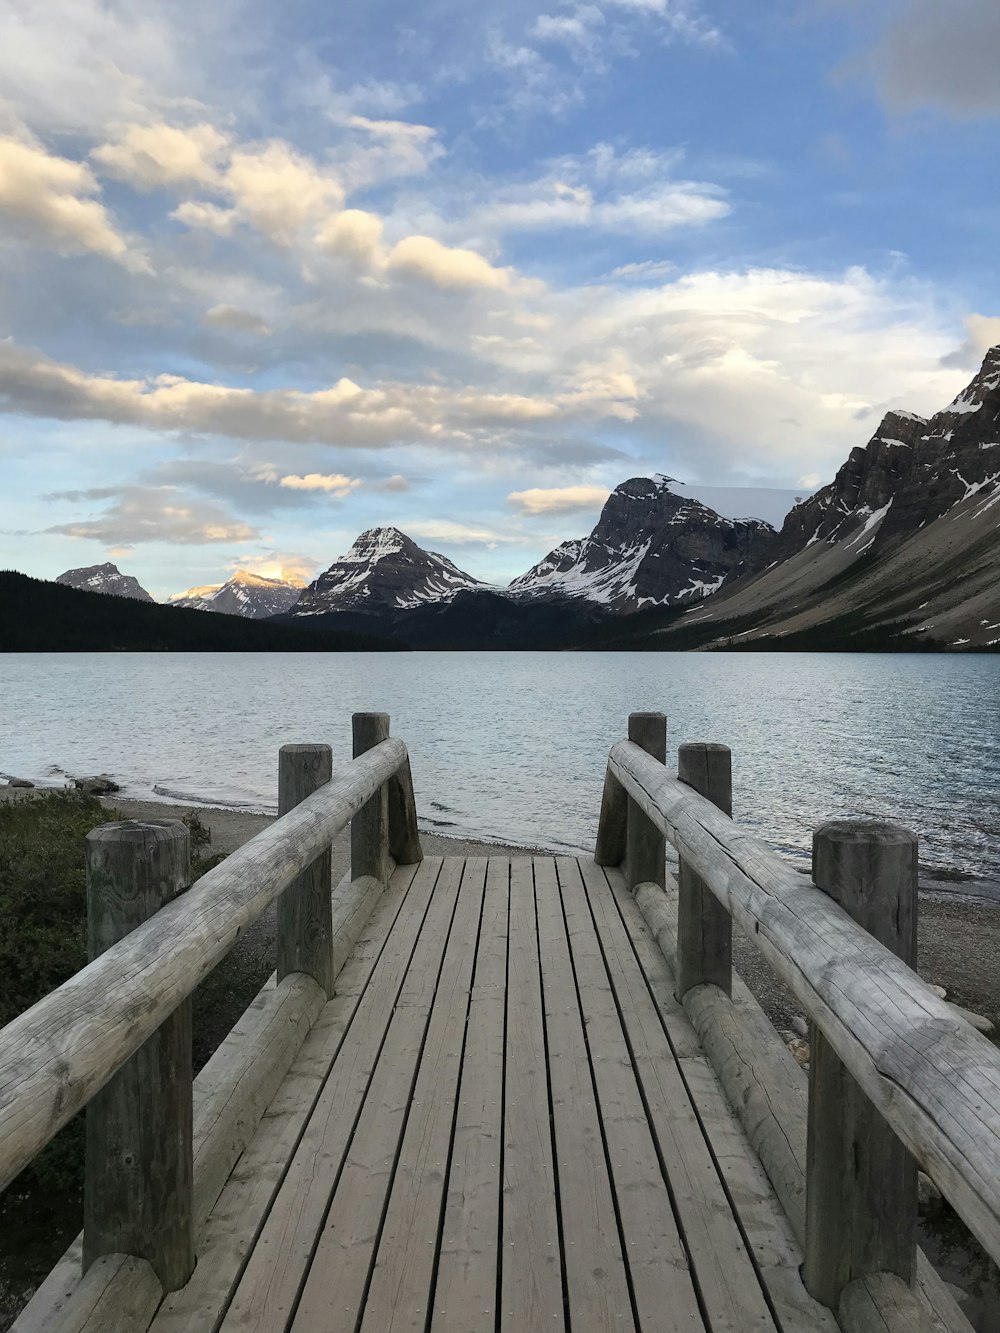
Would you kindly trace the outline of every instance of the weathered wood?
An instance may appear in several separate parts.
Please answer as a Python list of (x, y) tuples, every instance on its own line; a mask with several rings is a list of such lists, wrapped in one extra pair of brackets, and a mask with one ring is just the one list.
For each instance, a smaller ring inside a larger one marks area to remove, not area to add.
[(838, 1319), (844, 1333), (933, 1333), (934, 1325), (928, 1313), (908, 1286), (895, 1274), (875, 1272), (853, 1280), (843, 1289), (838, 1306)]
[(398, 1006), (406, 1004), (432, 967), (436, 974), (454, 902), (433, 892), (442, 866), (441, 858), (426, 858), (417, 869), (399, 919), (358, 1004), (330, 1074), (293, 1155), (233, 1295), (227, 1320), (244, 1333), (282, 1333), (301, 1292), (323, 1223), (328, 1212), (379, 1055)]
[(627, 798), (624, 789), (608, 769), (605, 774), (595, 854), (595, 860), (598, 865), (619, 866), (625, 857), (627, 816)]
[[(129, 1254), (148, 1261), (165, 1290), (173, 1290), (185, 1284), (194, 1266), (192, 1110), (192, 1043), (190, 999), (185, 999), (91, 1102), (86, 1116), (83, 1265), (85, 1271), (102, 1254)], [(190, 834), (182, 821), (140, 822), (128, 821), (97, 827), (86, 836), (88, 954), (93, 961), (190, 886)]]
[(627, 1333), (636, 1329), (630, 1302), (627, 1273), (617, 1222), (611, 1181), (594, 1091), (585, 1031), (577, 995), (555, 865), (551, 857), (535, 857), (534, 864), (535, 891), (555, 1147), (559, 1170), (559, 1204), (563, 1235), (567, 1294), (572, 1318), (584, 1318), (590, 1333)]
[[(711, 985), (693, 989), (685, 996), (684, 1009), (705, 1048), (730, 1103), (787, 1216), (798, 1245), (804, 1246), (807, 1101), (807, 1076), (793, 1058), (738, 973), (734, 972), (732, 999)], [(669, 877), (666, 893), (653, 885), (640, 886), (633, 899), (614, 870), (607, 873), (623, 911), (633, 900), (646, 922), (668, 968), (676, 954), (676, 886)], [(971, 1326), (922, 1250), (917, 1250), (916, 1289), (937, 1333), (973, 1333)]]
[(503, 1123), (503, 1090), (510, 864), (506, 859), (490, 857), (487, 867), (484, 907), (468, 1021), (437, 1274), (432, 1333), (495, 1333)]
[[(334, 975), (331, 907), (332, 857), (329, 845), (280, 896), (277, 906), (277, 975), (279, 981), (292, 973), (306, 973), (317, 982), (328, 998), (333, 995)], [(278, 817), (287, 813), (332, 778), (332, 750), (325, 744), (288, 745), (279, 750), (278, 797)]]
[[(434, 1284), (437, 1244), (447, 1182), (449, 1151), (466, 1031), (472, 977), (485, 888), (486, 862), (482, 859), (465, 861), (455, 913), (420, 1058), (420, 1064), (385, 1212), (359, 1333), (399, 1333), (424, 1325)], [(333, 1280), (334, 1298), (340, 1299), (339, 1281)]]
[[(679, 865), (678, 945), (676, 970), (678, 999), (693, 987), (709, 983), (730, 994), (732, 979), (732, 922), (729, 913), (705, 885), (690, 862), (682, 855)], [(678, 779), (692, 788), (730, 817), (732, 813), (732, 787), (731, 754), (728, 746), (688, 742), (678, 750)]]
[(397, 870), (386, 893), (377, 901), (366, 934), (339, 976), (335, 998), (328, 1002), (308, 1035), (253, 1138), (231, 1174), (198, 1241), (199, 1261), (191, 1280), (181, 1292), (168, 1294), (151, 1327), (152, 1333), (216, 1333), (221, 1310), (226, 1309), (283, 1180), (369, 984), (379, 985), (378, 979), (398, 956), (391, 932), (398, 928), (404, 941), (404, 954), (412, 945), (410, 923), (421, 920), (426, 903), (419, 890), (417, 900), (410, 899), (416, 866)]
[[(389, 856), (389, 810), (388, 783), (381, 786), (351, 821), (351, 868), (352, 880), (370, 875), (386, 884), (390, 875)], [(390, 715), (383, 713), (355, 713), (352, 718), (354, 758), (357, 758), (389, 738)]]
[[(663, 886), (665, 873), (665, 839), (662, 832), (633, 798), (628, 795), (626, 817), (625, 879), (630, 888), (644, 882), (653, 882)], [(628, 739), (661, 764), (665, 764), (667, 719), (663, 713), (631, 713), (628, 720)]]
[(419, 863), (423, 858), (418, 828), (416, 806), (409, 758), (406, 758), (388, 784), (388, 843), (390, 855), (398, 865)]
[(626, 1037), (576, 861), (558, 860), (560, 888), (583, 1017), (592, 1058), (594, 1086), (605, 1138), (639, 1326), (663, 1333), (689, 1333), (703, 1325), (688, 1254), (682, 1240)]
[[(417, 1109), (412, 1100), (431, 1019), (443, 977), (446, 993), (456, 988), (455, 973), (472, 964), (479, 909), (467, 912), (456, 911), (462, 870), (462, 859), (454, 858), (444, 863), (436, 884), (431, 907), (386, 1033), (322, 1228), (309, 1263), (308, 1272), (289, 1333), (310, 1333), (331, 1324), (331, 1314), (336, 1309), (336, 1329), (357, 1329), (363, 1315), (381, 1222), (385, 1217), (408, 1115)], [(387, 1312), (384, 1297), (379, 1314)], [(413, 1313), (404, 1307), (399, 1316)]]
[(710, 888), (747, 932), (864, 1090), (989, 1252), (1000, 1256), (1000, 1052), (953, 1013), (916, 974), (772, 852), (629, 742), (618, 742), (608, 761), (635, 801), (689, 859)]
[[(896, 1273), (907, 1285), (912, 1281), (916, 1251), (917, 1164), (857, 1085), (822, 1033), (813, 1031), (810, 1060), (807, 1157), (807, 1205), (804, 1280), (812, 1295), (834, 1309), (845, 1286), (854, 1279), (878, 1272)], [(843, 907), (855, 921), (910, 966), (915, 963), (917, 911), (917, 838), (909, 831), (884, 823), (837, 821), (818, 828), (813, 837), (813, 876), (815, 884)]]
[[(274, 973), (194, 1080), (193, 1105), (194, 1185), (194, 1222), (197, 1253), (204, 1259), (200, 1239), (207, 1219), (241, 1154), (252, 1140), (266, 1109), (277, 1093), (325, 1003), (325, 995), (313, 979), (298, 972), (277, 985)], [(75, 1240), (18, 1319), (11, 1333), (72, 1333), (72, 1315), (64, 1327), (62, 1311), (75, 1304), (82, 1281), (82, 1235)], [(339, 990), (340, 972), (383, 895), (383, 886), (371, 878), (353, 883), (346, 876), (334, 893), (334, 952)], [(105, 1272), (103, 1300), (109, 1309), (128, 1299), (127, 1290), (134, 1280), (130, 1269), (119, 1267)], [(345, 974), (343, 985), (356, 986), (357, 964)], [(90, 1291), (96, 1290), (96, 1264), (87, 1275)], [(381, 931), (377, 923), (371, 923), (377, 936)]]
[(4, 1187), (127, 1061), (227, 953), (239, 935), (305, 869), (395, 771), (407, 754), (403, 742), (391, 739), (365, 755), (202, 877), (191, 891), (172, 902), (0, 1032), (0, 1188)]
[(559, 858), (560, 876), (582, 875), (601, 948), (663, 1167), (670, 1182), (671, 1196), (708, 1323), (714, 1333), (739, 1333), (751, 1329), (760, 1331), (776, 1329), (765, 1296), (692, 1101), (680, 1067), (651, 997), (647, 977), (639, 966), (603, 871), (584, 861), (570, 865)]
[(499, 1333), (520, 1333), (527, 1329), (551, 1328), (557, 1333), (565, 1328), (561, 1274), (561, 1260), (556, 1202), (556, 1168), (553, 1157), (532, 864), (528, 857), (511, 860), (506, 1046), (500, 1300)]

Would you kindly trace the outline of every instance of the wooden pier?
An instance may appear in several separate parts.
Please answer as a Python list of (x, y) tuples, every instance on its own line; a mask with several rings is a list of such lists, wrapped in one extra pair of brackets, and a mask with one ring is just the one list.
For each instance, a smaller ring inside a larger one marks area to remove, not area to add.
[[(327, 746), (284, 746), (278, 771), (281, 818), (189, 889), (184, 825), (107, 825), (88, 842), (91, 965), (0, 1032), (0, 1174), (6, 1183), (88, 1102), (85, 1230), (15, 1323), (16, 1333), (216, 1333), (396, 1333), (691, 1333), (970, 1333), (958, 1306), (915, 1244), (917, 1159), (992, 1253), (1000, 1251), (1000, 1054), (932, 994), (911, 969), (916, 899), (916, 839), (891, 825), (829, 825), (816, 832), (813, 884), (732, 823), (729, 752), (720, 745), (682, 746), (676, 778), (667, 771), (663, 716), (634, 715), (609, 760), (595, 857), (422, 857), (406, 746), (389, 736), (384, 714), (355, 717), (355, 760), (334, 773)], [(246, 926), (278, 899), (278, 970), (195, 1081), (191, 1078), (189, 995)], [(730, 964), (733, 918), (746, 930), (810, 1016), (814, 1051), (808, 1083)], [(351, 822), (352, 872), (331, 893), (329, 843)], [(666, 838), (681, 856), (677, 881), (665, 871)]]

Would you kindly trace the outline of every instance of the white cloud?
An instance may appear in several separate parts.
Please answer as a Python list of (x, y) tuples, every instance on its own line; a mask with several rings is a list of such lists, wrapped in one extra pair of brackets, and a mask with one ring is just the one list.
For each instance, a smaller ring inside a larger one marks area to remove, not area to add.
[(386, 266), (391, 274), (428, 282), (443, 288), (483, 287), (501, 289), (510, 285), (510, 271), (494, 267), (478, 253), (469, 249), (448, 247), (428, 236), (413, 235), (399, 242), (387, 255)]
[(152, 487), (133, 485), (84, 493), (80, 498), (107, 499), (113, 501), (98, 518), (55, 525), (48, 528), (45, 532), (101, 542), (107, 545), (130, 546), (154, 541), (181, 544), (201, 544), (249, 541), (259, 535), (255, 529), (213, 503), (190, 499), (172, 486)]
[(228, 137), (206, 122), (182, 129), (161, 122), (149, 125), (134, 124), (124, 129), (117, 141), (100, 145), (91, 155), (107, 173), (142, 190), (198, 185), (213, 185), (219, 182), (219, 164), (228, 147)]
[(206, 311), (201, 320), (207, 327), (226, 329), (261, 336), (269, 335), (271, 330), (264, 319), (259, 315), (228, 304), (219, 304)]
[(310, 473), (303, 476), (291, 474), (280, 477), (280, 486), (290, 489), (328, 493), (339, 499), (345, 498), (354, 490), (363, 485), (362, 480), (351, 478), (343, 474), (330, 474)]
[(59, 419), (96, 419), (166, 431), (183, 431), (248, 440), (283, 440), (375, 448), (420, 442), (451, 448), (469, 449), (498, 428), (528, 430), (543, 423), (611, 415), (628, 418), (635, 411), (619, 398), (610, 379), (603, 389), (590, 382), (547, 394), (533, 395), (485, 391), (476, 387), (451, 388), (436, 384), (386, 383), (367, 389), (344, 377), (327, 389), (306, 392), (286, 389), (256, 390), (200, 382), (166, 374), (147, 379), (122, 379), (85, 373), (8, 343), (0, 343), (0, 402), (6, 410)]
[(646, 260), (618, 266), (610, 273), (609, 277), (620, 281), (642, 283), (657, 283), (676, 271), (676, 265), (667, 260)]
[(509, 493), (506, 500), (528, 516), (548, 515), (593, 510), (603, 505), (611, 492), (606, 486), (580, 484), (573, 486), (553, 488), (534, 488)]
[(20, 137), (0, 137), (0, 209), (29, 239), (42, 241), (61, 254), (95, 253), (128, 267), (145, 267), (141, 256), (130, 251), (125, 236), (119, 231), (106, 207), (92, 196), (99, 193), (99, 183), (85, 164), (51, 154), (36, 140), (26, 134)]
[(237, 223), (251, 226), (277, 245), (289, 246), (304, 226), (338, 210), (343, 203), (344, 191), (339, 179), (283, 140), (274, 139), (265, 143), (242, 146), (232, 152), (228, 164), (219, 180), (218, 190), (230, 198), (233, 204), (227, 210), (206, 201), (186, 201), (171, 216), (190, 227), (203, 227), (219, 235), (229, 235)]
[(965, 323), (967, 332), (967, 337), (960, 347), (942, 358), (942, 365), (946, 367), (977, 368), (985, 355), (993, 346), (1000, 345), (1000, 317), (993, 317), (972, 313), (966, 317)]
[(501, 532), (487, 526), (475, 526), (449, 520), (414, 521), (410, 519), (404, 525), (409, 535), (432, 541), (437, 541), (451, 545), (471, 545), (482, 544), (492, 549), (501, 544), (520, 544), (525, 540), (521, 535), (505, 532)]
[(357, 209), (347, 209), (330, 219), (317, 234), (316, 240), (321, 249), (331, 254), (347, 258), (362, 266), (378, 267), (384, 262), (382, 243), (384, 225), (382, 220), (377, 214)]

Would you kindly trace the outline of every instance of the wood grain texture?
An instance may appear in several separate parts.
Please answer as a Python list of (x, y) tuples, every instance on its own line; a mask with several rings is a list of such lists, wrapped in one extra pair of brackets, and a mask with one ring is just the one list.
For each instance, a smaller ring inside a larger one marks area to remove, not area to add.
[(239, 935), (322, 851), (377, 789), (383, 785), (407, 755), (402, 742), (389, 740), (365, 755), (202, 877), (194, 888), (180, 896), (0, 1032), (0, 1188), (4, 1187), (122, 1066), (227, 953)]
[(764, 846), (629, 742), (620, 742), (612, 750), (608, 763), (633, 798), (691, 862), (712, 891), (742, 925), (865, 1092), (990, 1254), (1000, 1257), (1000, 1052), (947, 1008), (910, 968), (853, 922), (844, 911)]
[[(766, 1299), (677, 1060), (670, 1045), (602, 870), (581, 859), (577, 871), (582, 875), (613, 991), (617, 1001), (643, 1098), (669, 1183), (672, 1202), (712, 1333), (776, 1333)], [(560, 874), (569, 872), (569, 863), (559, 859)]]
[[(430, 1310), (437, 1261), (438, 1240), (448, 1174), (450, 1143), (469, 1012), (471, 984), (485, 888), (486, 862), (481, 858), (467, 860), (461, 872), (461, 886), (403, 1134), (364, 1307), (360, 1333), (402, 1333), (415, 1327), (422, 1328)], [(446, 1314), (447, 1306), (435, 1299), (435, 1308)]]
[(605, 774), (595, 853), (595, 863), (604, 866), (619, 866), (624, 859), (626, 846), (627, 798), (624, 789), (608, 769)]
[(502, 1229), (501, 1234), (500, 1333), (528, 1333), (537, 1329), (565, 1329), (559, 1231), (556, 1203), (556, 1168), (553, 1157), (532, 863), (529, 857), (511, 859), (505, 1084)]
[(338, 978), (337, 996), (325, 1005), (245, 1151), (237, 1161), (198, 1241), (199, 1262), (192, 1278), (183, 1291), (167, 1296), (152, 1326), (153, 1333), (213, 1333), (230, 1302), (255, 1243), (270, 1212), (314, 1109), (321, 1105), (321, 1095), (335, 1061), (348, 1036), (369, 981), (379, 988), (380, 1000), (385, 994), (380, 983), (388, 969), (398, 974), (398, 956), (389, 934), (398, 927), (409, 946), (427, 903), (420, 885), (413, 898), (415, 867), (403, 867), (394, 874), (388, 890), (380, 897), (364, 936)]
[[(807, 1104), (807, 1076), (792, 1057), (738, 973), (733, 974), (733, 998), (710, 986), (696, 988), (685, 997), (684, 1007), (712, 1063), (724, 1091), (785, 1212), (800, 1250), (805, 1239), (805, 1180)], [(970, 1324), (923, 1251), (917, 1250), (916, 1289), (936, 1333), (974, 1333)], [(677, 886), (669, 879), (666, 893), (651, 885), (640, 887), (634, 898), (668, 966), (675, 954)], [(623, 907), (632, 898), (613, 870), (607, 874)]]
[(585, 1030), (578, 1001), (555, 864), (551, 858), (536, 857), (534, 863), (539, 948), (547, 1039), (555, 1148), (560, 1170), (560, 1211), (563, 1232), (567, 1295), (574, 1325), (584, 1324), (593, 1333), (635, 1330), (626, 1269), (595, 1095)]
[[(850, 1281), (870, 1273), (893, 1272), (909, 1285), (914, 1273), (917, 1219), (917, 1164), (872, 1105), (822, 1034), (816, 1031), (811, 1042), (807, 1151), (807, 1209), (804, 1277), (809, 1291), (832, 1308), (837, 1308), (842, 1290)], [(906, 830), (882, 823), (841, 821), (821, 826), (813, 836), (813, 879), (817, 886), (839, 904), (866, 930), (910, 966), (916, 962), (917, 890), (917, 838)]]
[(495, 1333), (503, 1123), (504, 1047), (507, 971), (510, 863), (506, 859), (490, 858), (487, 864), (483, 915), (469, 1010), (467, 1034), (449, 1172), (431, 1333)]
[(410, 764), (408, 757), (388, 782), (388, 842), (390, 855), (399, 865), (417, 863), (424, 858), (419, 836), (416, 806)]
[(451, 904), (433, 894), (442, 863), (440, 858), (428, 858), (418, 867), (412, 885), (389, 940), (351, 1018), (350, 1026), (337, 1052), (337, 1058), (289, 1165), (222, 1324), (223, 1329), (283, 1331), (296, 1307), (323, 1222), (327, 1215), (369, 1086), (396, 1009), (417, 974), (440, 956), (451, 913)]
[[(194, 1267), (192, 1109), (192, 1039), (190, 999), (185, 999), (90, 1102), (86, 1117), (83, 1253), (84, 1271), (102, 1254), (129, 1254), (148, 1261), (166, 1291), (183, 1286)], [(100, 826), (87, 834), (86, 851), (89, 956), (93, 961), (190, 886), (190, 835), (182, 821), (142, 822), (128, 821)]]
[[(331, 906), (332, 868), (331, 850), (328, 846), (283, 892), (277, 903), (277, 973), (279, 981), (292, 973), (305, 973), (314, 979), (328, 998), (333, 995), (334, 977)], [(279, 752), (278, 783), (278, 814), (283, 816), (332, 778), (332, 750), (327, 744), (283, 745)]]
[[(678, 996), (682, 998), (692, 987), (708, 983), (730, 993), (732, 981), (732, 921), (728, 910), (716, 899), (686, 858), (680, 857), (678, 878), (679, 890), (676, 975)], [(732, 813), (732, 779), (731, 752), (727, 746), (699, 743), (681, 745), (678, 752), (678, 780), (691, 787), (730, 817)]]
[(838, 1308), (838, 1318), (844, 1333), (933, 1333), (933, 1324), (925, 1310), (906, 1283), (895, 1274), (874, 1272), (862, 1278), (853, 1279), (842, 1291)]
[[(665, 873), (665, 839), (662, 831), (634, 799), (627, 794), (626, 826), (625, 877), (630, 888), (647, 881), (663, 885)], [(662, 765), (666, 760), (667, 719), (663, 713), (631, 713), (628, 720), (628, 739)]]
[(594, 1080), (639, 1325), (663, 1333), (680, 1333), (704, 1327), (687, 1251), (681, 1237), (627, 1041), (576, 861), (559, 859), (559, 881), (581, 1008), (591, 1053)]
[[(387, 780), (369, 799), (351, 821), (351, 874), (353, 879), (371, 876), (385, 883), (389, 880), (389, 797)], [(390, 715), (383, 713), (357, 713), (352, 716), (353, 752), (355, 759), (389, 739)]]

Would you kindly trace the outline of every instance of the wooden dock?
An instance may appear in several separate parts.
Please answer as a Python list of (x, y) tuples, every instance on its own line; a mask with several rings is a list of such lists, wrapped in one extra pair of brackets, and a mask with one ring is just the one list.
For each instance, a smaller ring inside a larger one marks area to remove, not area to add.
[[(860, 1087), (874, 1086), (863, 1059), (839, 1033), (858, 988), (838, 967), (878, 971), (879, 1079), (894, 1068), (891, 1035), (909, 1003), (926, 1003), (919, 978), (836, 904), (861, 882), (881, 911), (891, 879), (895, 928), (910, 929), (898, 898), (916, 848), (905, 830), (821, 830), (815, 888), (745, 839), (729, 818), (729, 755), (721, 746), (682, 747), (678, 781), (663, 768), (663, 720), (640, 714), (610, 758), (596, 857), (421, 857), (406, 751), (381, 715), (358, 716), (355, 763), (333, 777), (326, 746), (284, 747), (280, 819), (186, 893), (184, 826), (110, 825), (90, 836), (91, 965), (0, 1033), (0, 1156), (8, 1179), (80, 1106), (89, 1101), (85, 1230), (13, 1326), (17, 1333), (542, 1333), (969, 1333), (970, 1326), (915, 1244), (915, 1167), (894, 1129), (973, 1218), (993, 1207), (996, 1105), (983, 1107), (979, 1089), (1000, 1076), (997, 1052), (930, 997), (932, 1026), (921, 1029), (922, 1061), (896, 1077), (883, 1120)], [(280, 901), (278, 971), (192, 1086), (186, 997), (248, 923), (274, 898)], [(755, 921), (779, 964), (785, 932), (801, 932), (799, 997), (816, 1024), (811, 1088), (730, 966), (730, 912)], [(942, 1097), (935, 1069), (939, 1046), (964, 1091), (947, 1103), (951, 1153), (922, 1128), (913, 1107), (927, 1083)], [(332, 893), (325, 848), (352, 820), (352, 872)], [(808, 931), (842, 937), (837, 958), (810, 964)], [(669, 830), (682, 856), (679, 883), (665, 871), (663, 839)], [(860, 1020), (851, 1033), (861, 1050), (874, 1039)], [(755, 904), (740, 897), (751, 867)], [(974, 1113), (984, 1132), (975, 1142), (966, 1130)]]

